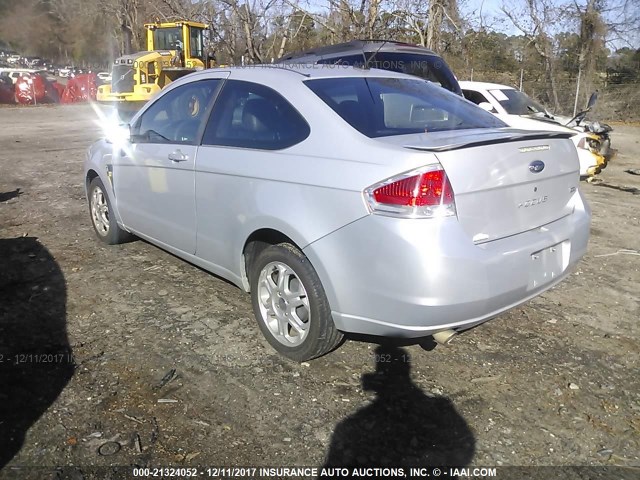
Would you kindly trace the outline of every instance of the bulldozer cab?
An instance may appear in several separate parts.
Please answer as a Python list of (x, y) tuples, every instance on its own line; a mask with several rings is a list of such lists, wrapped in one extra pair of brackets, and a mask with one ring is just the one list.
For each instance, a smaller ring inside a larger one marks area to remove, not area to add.
[(203, 39), (203, 35), (206, 25), (197, 22), (185, 21), (171, 22), (144, 24), (147, 31), (147, 51), (161, 51), (166, 50), (175, 51), (182, 67), (187, 68), (203, 68), (205, 65), (205, 56)]
[(122, 56), (115, 60), (112, 69), (112, 83), (99, 86), (97, 96), (99, 102), (115, 106), (121, 120), (128, 118), (151, 98), (173, 81), (197, 70), (215, 66), (210, 54), (205, 52), (203, 38), (206, 25), (201, 23), (183, 20), (172, 22), (160, 22), (145, 24), (147, 35), (147, 50)]

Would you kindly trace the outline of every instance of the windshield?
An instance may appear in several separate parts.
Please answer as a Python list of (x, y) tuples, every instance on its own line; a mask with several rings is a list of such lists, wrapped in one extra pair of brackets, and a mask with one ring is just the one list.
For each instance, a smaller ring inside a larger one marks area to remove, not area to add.
[(170, 28), (158, 28), (153, 33), (154, 49), (159, 50), (177, 50), (179, 45), (180, 49), (185, 48), (182, 44), (182, 27), (172, 27)]
[(540, 104), (529, 97), (525, 93), (512, 89), (495, 89), (489, 91), (503, 107), (508, 114), (517, 115), (526, 115), (539, 114), (546, 115), (546, 109)]
[(368, 137), (375, 137), (479, 128), (499, 128), (507, 126), (496, 117), (454, 94), (423, 80), (400, 78), (336, 78), (309, 80), (304, 83), (347, 122), (353, 127)]

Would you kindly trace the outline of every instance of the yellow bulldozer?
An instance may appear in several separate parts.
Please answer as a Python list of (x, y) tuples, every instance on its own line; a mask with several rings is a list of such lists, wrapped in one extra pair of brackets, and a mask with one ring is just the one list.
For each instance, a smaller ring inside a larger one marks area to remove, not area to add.
[(110, 104), (116, 107), (121, 117), (129, 117), (158, 92), (174, 80), (194, 71), (213, 66), (214, 60), (205, 55), (203, 40), (203, 33), (206, 28), (205, 24), (189, 21), (174, 21), (176, 22), (151, 23), (145, 24), (147, 43), (147, 50), (117, 58), (114, 62), (111, 72), (111, 83), (99, 86), (96, 99), (103, 104)]

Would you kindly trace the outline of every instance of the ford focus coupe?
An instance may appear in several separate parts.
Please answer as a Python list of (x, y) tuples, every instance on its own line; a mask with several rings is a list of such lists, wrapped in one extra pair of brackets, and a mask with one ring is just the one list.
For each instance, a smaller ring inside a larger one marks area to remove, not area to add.
[(439, 342), (525, 302), (561, 281), (586, 252), (591, 212), (579, 189), (579, 165), (575, 148), (567, 133), (522, 131), (508, 128), (501, 120), (458, 96), (423, 79), (388, 71), (338, 66), (279, 65), (206, 70), (175, 81), (133, 118), (131, 124), (92, 145), (86, 155), (85, 174), (91, 221), (99, 239), (109, 244), (121, 243), (135, 235), (236, 284), (250, 295), (257, 323), (269, 343), (283, 355), (299, 362), (318, 357), (337, 347), (347, 332), (392, 337), (433, 337)]

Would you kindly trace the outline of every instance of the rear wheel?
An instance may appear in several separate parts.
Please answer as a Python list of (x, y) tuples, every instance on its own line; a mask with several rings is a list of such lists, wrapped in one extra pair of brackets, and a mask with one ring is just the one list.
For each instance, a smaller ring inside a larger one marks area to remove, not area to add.
[(336, 348), (342, 340), (343, 336), (335, 327), (326, 295), (317, 274), (308, 260), (300, 250), (287, 242), (265, 248), (253, 262), (251, 274), (251, 293), (253, 310), (260, 328), (268, 342), (281, 354), (295, 361), (305, 361), (321, 356)]
[(119, 227), (112, 213), (112, 207), (108, 195), (104, 186), (99, 177), (95, 177), (91, 182), (88, 189), (89, 207), (92, 224), (97, 235), (100, 240), (110, 245), (123, 243), (131, 240), (134, 237), (129, 233)]

